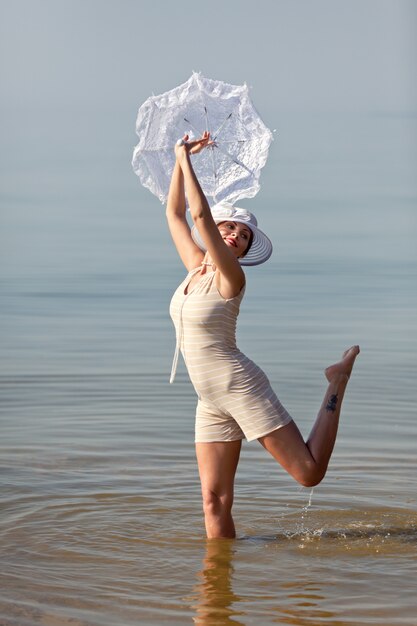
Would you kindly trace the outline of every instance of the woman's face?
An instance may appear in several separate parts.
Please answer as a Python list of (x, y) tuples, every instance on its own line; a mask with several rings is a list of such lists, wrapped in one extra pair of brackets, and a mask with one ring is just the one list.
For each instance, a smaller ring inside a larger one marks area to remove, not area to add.
[(251, 239), (252, 233), (249, 227), (239, 222), (227, 221), (218, 224), (218, 228), (221, 235), (226, 244), (238, 258), (244, 256)]

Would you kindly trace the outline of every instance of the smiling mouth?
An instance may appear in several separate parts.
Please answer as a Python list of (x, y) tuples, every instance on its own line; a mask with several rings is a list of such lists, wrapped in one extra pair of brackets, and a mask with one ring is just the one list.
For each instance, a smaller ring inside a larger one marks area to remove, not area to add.
[(235, 247), (237, 247), (237, 243), (232, 239), (228, 238), (226, 238), (227, 243), (228, 242)]

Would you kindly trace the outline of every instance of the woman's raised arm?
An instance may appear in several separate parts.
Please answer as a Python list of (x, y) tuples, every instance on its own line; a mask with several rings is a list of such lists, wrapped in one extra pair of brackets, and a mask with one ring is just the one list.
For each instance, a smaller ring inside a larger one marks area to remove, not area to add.
[(222, 284), (228, 292), (238, 293), (243, 286), (245, 281), (244, 273), (236, 257), (226, 245), (212, 216), (208, 202), (202, 190), (191, 163), (189, 149), (190, 144), (177, 145), (175, 149), (177, 160), (183, 174), (183, 181), (189, 202), (192, 219), (200, 234), (212, 259), (220, 273)]
[(166, 215), (170, 232), (179, 255), (188, 271), (196, 267), (201, 264), (204, 254), (192, 239), (190, 229), (186, 217), (186, 208), (184, 186), (184, 179), (182, 171), (178, 161), (176, 161), (173, 172), (167, 202), (166, 211)]
[[(184, 184), (184, 176), (177, 157), (173, 172), (167, 202), (166, 213), (169, 229), (175, 245), (181, 259), (188, 271), (200, 265), (204, 257), (202, 250), (196, 245), (191, 236), (191, 232), (186, 217), (186, 208)], [(189, 154), (196, 154), (206, 147), (210, 141), (209, 134), (206, 133), (198, 140), (193, 141), (186, 144), (186, 149)], [(184, 135), (184, 141), (187, 141), (189, 135)]]

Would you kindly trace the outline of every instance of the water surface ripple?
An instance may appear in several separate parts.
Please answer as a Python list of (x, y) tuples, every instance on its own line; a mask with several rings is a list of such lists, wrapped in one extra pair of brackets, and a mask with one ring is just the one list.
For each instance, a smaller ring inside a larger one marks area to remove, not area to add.
[[(417, 552), (416, 454), (417, 292), (415, 176), (410, 176), (415, 160), (406, 146), (416, 127), (416, 118), (385, 117), (314, 119), (288, 117), (282, 122), (291, 139), (279, 164), (273, 155), (264, 176), (262, 195), (252, 201), (277, 249), (267, 265), (247, 270), (247, 291), (239, 320), (239, 347), (265, 369), (282, 402), (307, 436), (325, 388), (323, 371), (348, 345), (359, 343), (362, 349), (344, 403), (338, 439), (326, 479), (313, 490), (299, 488), (256, 442), (244, 444), (237, 476), (234, 508), (238, 537), (235, 541), (205, 541), (193, 440), (194, 393), (181, 363), (175, 385), (167, 384), (175, 343), (167, 306), (183, 274), (166, 234), (162, 211), (132, 177), (132, 187), (120, 197), (128, 183), (123, 170), (87, 184), (80, 164), (62, 172), (51, 155), (37, 165), (52, 173), (47, 182), (59, 189), (68, 177), (81, 183), (69, 196), (42, 197), (33, 163), (19, 161), (25, 191), (18, 194), (5, 174), (0, 275), (1, 362), (0, 367), (0, 626), (94, 626), (173, 625), (416, 626), (415, 591)], [(128, 169), (126, 154), (119, 154), (121, 164)]]

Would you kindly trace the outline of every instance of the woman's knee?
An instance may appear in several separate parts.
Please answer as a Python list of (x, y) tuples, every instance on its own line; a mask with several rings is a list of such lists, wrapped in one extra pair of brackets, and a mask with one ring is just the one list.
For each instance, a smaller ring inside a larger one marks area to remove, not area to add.
[(311, 488), (317, 486), (323, 479), (326, 473), (326, 468), (321, 468), (313, 461), (304, 464), (300, 467), (294, 472), (293, 476), (302, 486)]
[(203, 505), (204, 514), (207, 516), (218, 516), (231, 511), (232, 506), (233, 502), (233, 494), (229, 493), (225, 493), (219, 494), (212, 489), (206, 488), (207, 489), (202, 489)]

